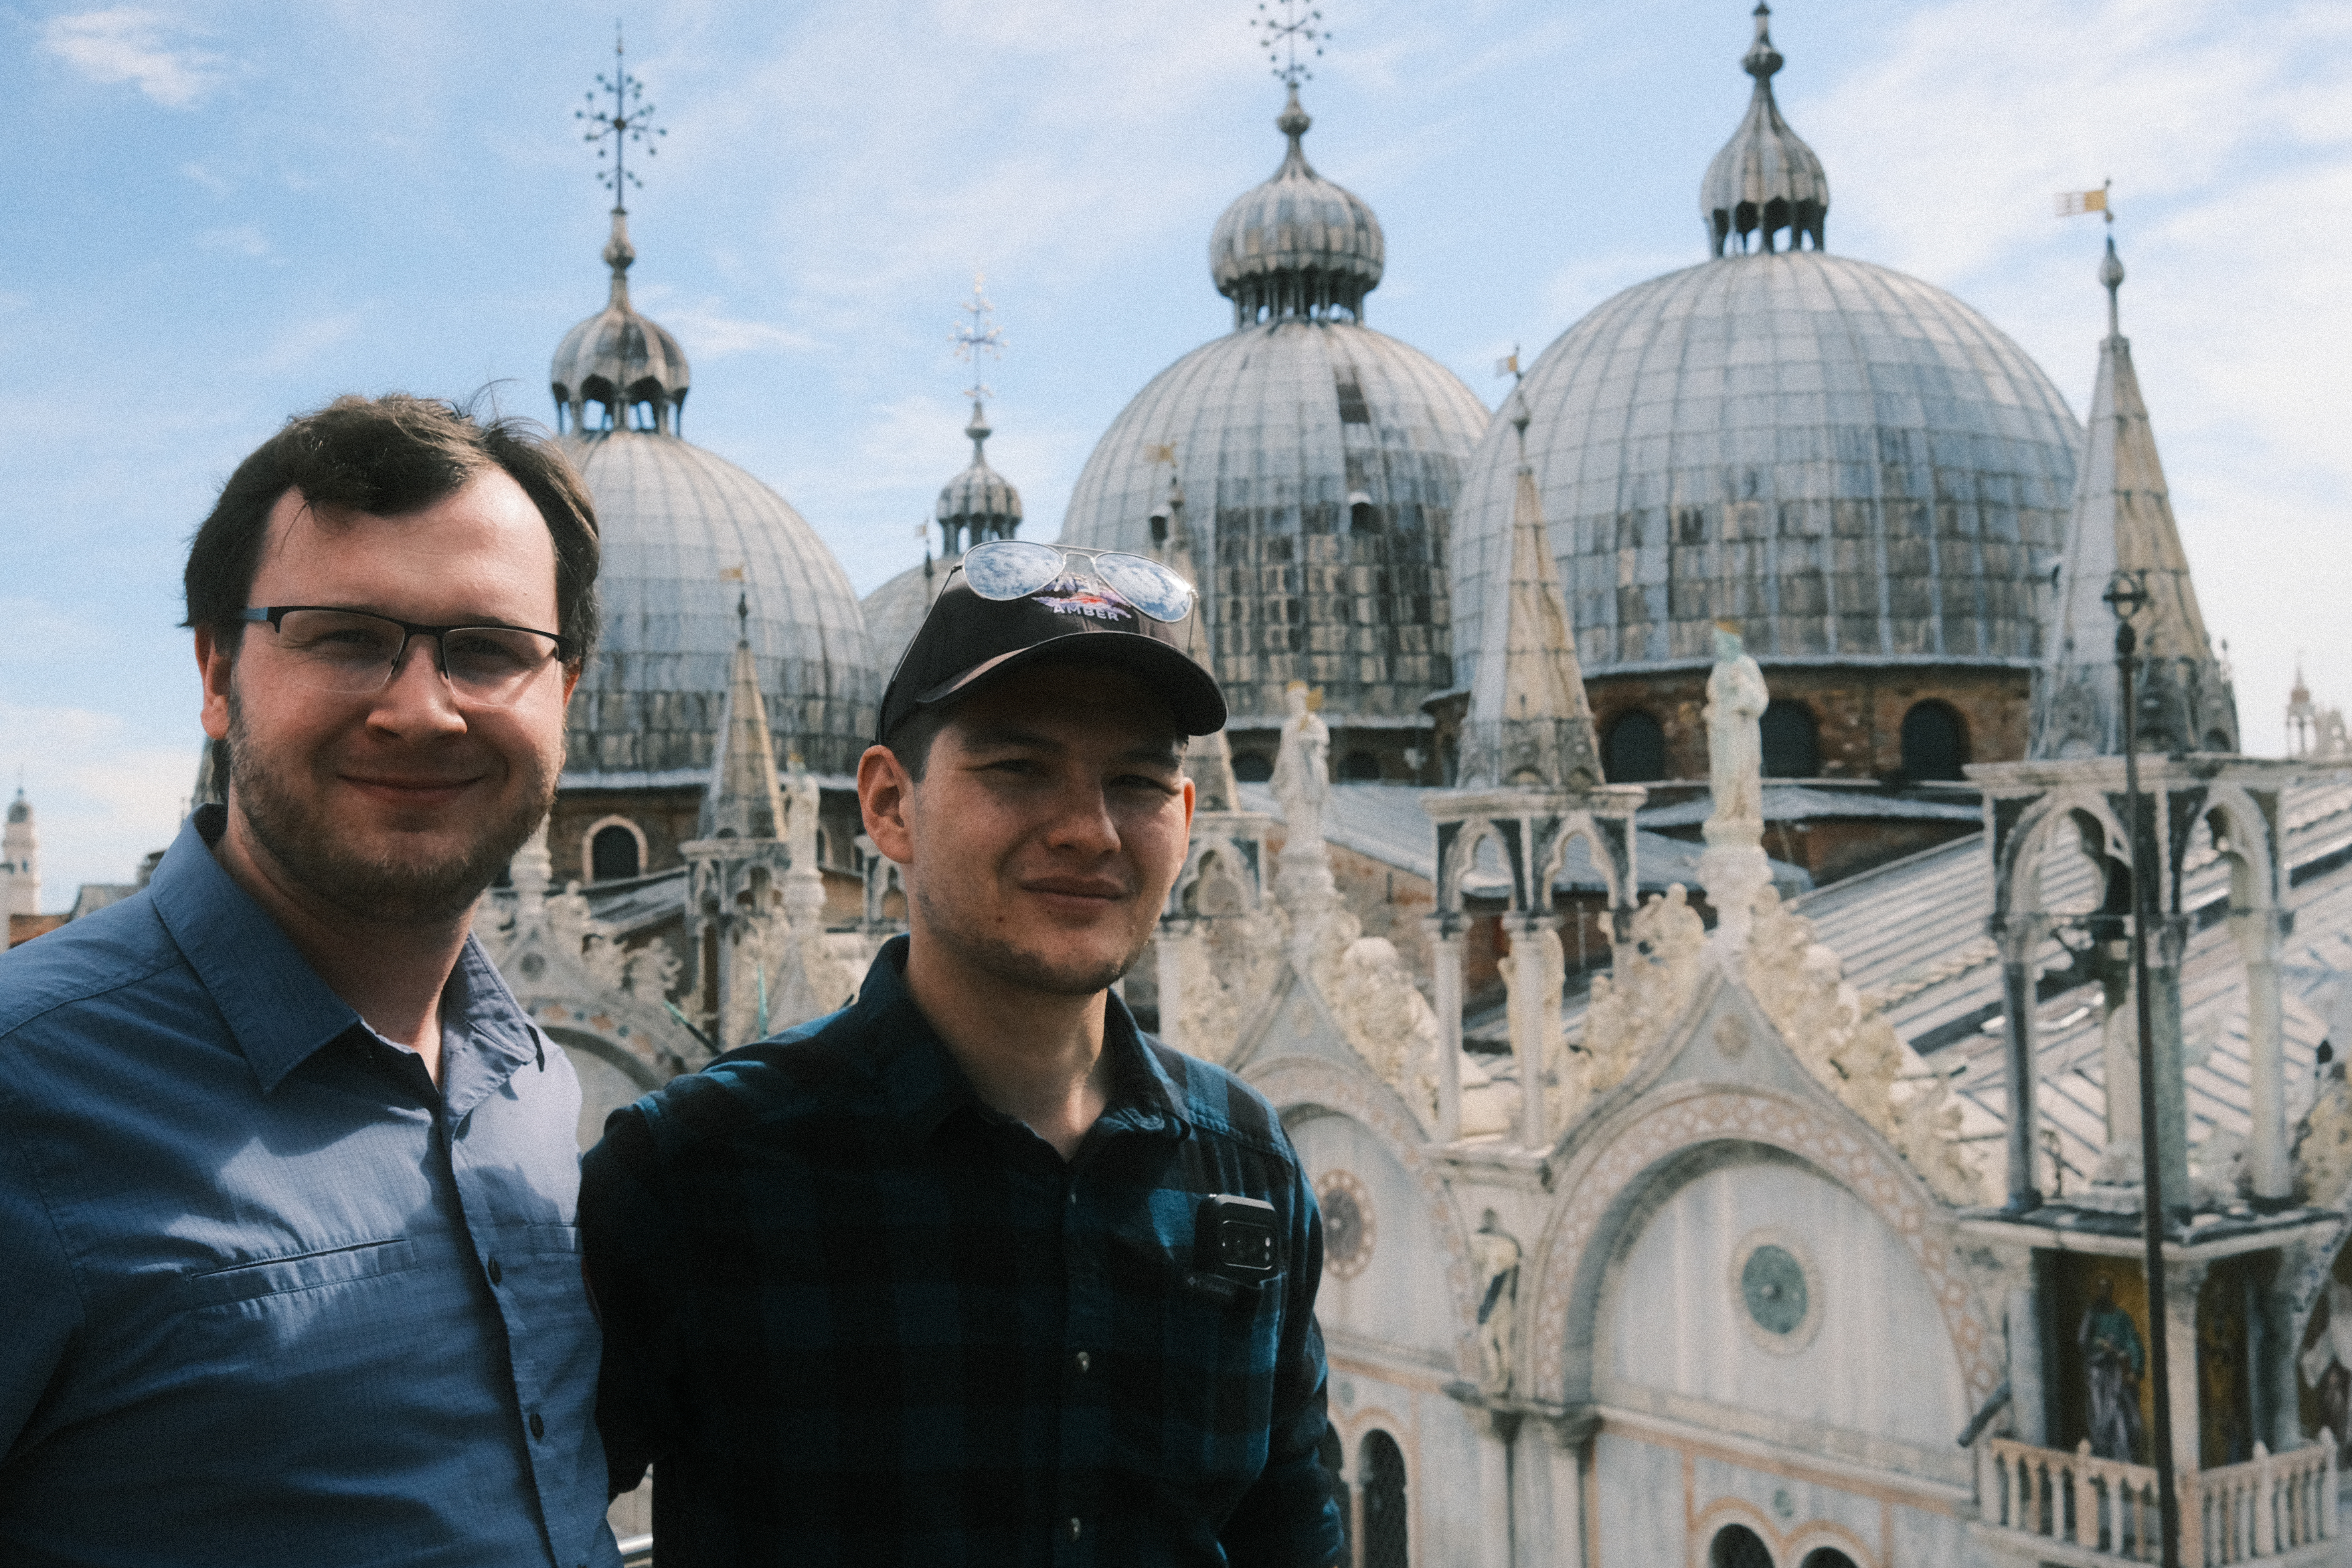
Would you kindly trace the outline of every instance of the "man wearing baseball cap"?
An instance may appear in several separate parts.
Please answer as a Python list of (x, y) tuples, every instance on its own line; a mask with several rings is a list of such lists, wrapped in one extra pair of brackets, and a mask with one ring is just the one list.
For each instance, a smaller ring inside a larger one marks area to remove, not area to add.
[(614, 1116), (585, 1165), (582, 1205), (587, 1264), (607, 1336), (600, 1415), (616, 1492), (655, 1467), (655, 1535), (662, 1568), (725, 1564), (1239, 1564), (1323, 1568), (1341, 1552), (1340, 1522), (1316, 1453), (1325, 1432), (1323, 1352), (1311, 1314), (1321, 1259), (1320, 1226), (1302, 1168), (1270, 1105), (1230, 1074), (1144, 1037), (1110, 987), (1138, 960), (1185, 858), (1193, 791), (1182, 770), (1185, 738), (1222, 728), (1226, 709), (1213, 678), (1186, 653), (1192, 588), (1144, 557), (1005, 540), (967, 552), (899, 663), (857, 778), (866, 833), (905, 871), (909, 933), (885, 945), (851, 1007), (720, 1059)]

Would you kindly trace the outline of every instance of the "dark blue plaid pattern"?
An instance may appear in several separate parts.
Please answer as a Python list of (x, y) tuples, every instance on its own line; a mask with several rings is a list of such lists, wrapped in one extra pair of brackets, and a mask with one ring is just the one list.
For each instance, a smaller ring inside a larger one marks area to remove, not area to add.
[[(662, 1568), (749, 1564), (1256, 1565), (1321, 1568), (1338, 1555), (1341, 1535), (1316, 1447), (1326, 1428), (1323, 1347), (1311, 1313), (1321, 1261), (1320, 1223), (1303, 1171), (1269, 1105), (1229, 1074), (1146, 1038), (1114, 996), (1106, 1037), (1118, 1076), (1110, 1108), (1067, 1163), (1029, 1129), (984, 1107), (903, 989), (904, 938), (879, 955), (856, 1004), (843, 1012), (735, 1053), (614, 1115), (584, 1169), (582, 1211), (588, 1264), (607, 1337), (599, 1414), (617, 1491), (655, 1468), (655, 1529)], [(1200, 1200), (1215, 1193), (1263, 1199), (1275, 1206), (1280, 1271), (1261, 1284), (1235, 1277), (1194, 1249)]]

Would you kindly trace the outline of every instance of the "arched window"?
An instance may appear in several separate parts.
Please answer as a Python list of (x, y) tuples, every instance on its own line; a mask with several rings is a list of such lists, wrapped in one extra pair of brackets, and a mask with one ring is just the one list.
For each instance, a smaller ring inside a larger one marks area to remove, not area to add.
[(1363, 1568), (1410, 1568), (1406, 1466), (1401, 1450), (1391, 1435), (1376, 1429), (1364, 1438), (1359, 1454), (1361, 1480)]
[(634, 879), (642, 873), (642, 847), (637, 835), (626, 825), (613, 823), (599, 828), (591, 840), (591, 878), (597, 881)]
[(1768, 777), (1808, 778), (1819, 775), (1820, 763), (1817, 727), (1811, 710), (1803, 702), (1785, 700), (1771, 700), (1759, 720), (1763, 773)]
[(1318, 1446), (1318, 1458), (1325, 1474), (1330, 1496), (1336, 1505), (1342, 1535), (1341, 1550), (1336, 1562), (1343, 1564), (1354, 1562), (1349, 1545), (1353, 1532), (1349, 1489), (1342, 1473), (1344, 1454), (1342, 1442), (1337, 1431), (1327, 1425), (1323, 1436)]
[(1235, 781), (1242, 783), (1264, 783), (1270, 780), (1274, 769), (1271, 762), (1263, 752), (1249, 751), (1235, 753), (1232, 759)]
[(1761, 1539), (1745, 1525), (1732, 1524), (1727, 1526), (1715, 1536), (1710, 1547), (1708, 1559), (1709, 1568), (1775, 1568), (1771, 1554)]
[(1835, 1548), (1824, 1546), (1816, 1548), (1802, 1559), (1801, 1568), (1856, 1568), (1854, 1562), (1848, 1554)]
[(1905, 714), (1901, 727), (1901, 772), (1913, 780), (1963, 780), (1963, 767), (1969, 760), (1965, 726), (1959, 713), (1948, 704), (1933, 699), (1916, 702)]
[(1621, 715), (1612, 724), (1608, 734), (1604, 771), (1610, 783), (1643, 783), (1662, 781), (1666, 777), (1665, 746), (1663, 730), (1657, 719), (1646, 710), (1636, 709)]
[(1354, 750), (1346, 754), (1342, 763), (1342, 778), (1349, 782), (1378, 782), (1381, 776), (1381, 765), (1377, 755), (1369, 751)]

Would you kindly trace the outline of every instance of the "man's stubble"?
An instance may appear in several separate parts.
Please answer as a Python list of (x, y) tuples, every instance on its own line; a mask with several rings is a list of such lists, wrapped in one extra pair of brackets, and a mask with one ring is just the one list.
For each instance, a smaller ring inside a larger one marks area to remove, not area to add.
[(233, 690), (229, 699), (230, 804), (245, 819), (255, 841), (287, 876), (310, 893), (365, 921), (398, 927), (444, 924), (464, 916), (544, 819), (552, 804), (561, 763), (551, 769), (535, 752), (520, 802), (506, 816), (483, 822), (471, 845), (458, 854), (420, 863), (358, 853), (274, 773), (245, 726), (240, 702)]
[(970, 966), (1011, 987), (1049, 995), (1083, 996), (1108, 990), (1135, 965), (1151, 937), (1149, 927), (1122, 958), (1084, 968), (1055, 965), (1042, 955), (1007, 938), (967, 930), (942, 903), (927, 896), (919, 875), (911, 878), (910, 896), (922, 909), (926, 934), (951, 949)]

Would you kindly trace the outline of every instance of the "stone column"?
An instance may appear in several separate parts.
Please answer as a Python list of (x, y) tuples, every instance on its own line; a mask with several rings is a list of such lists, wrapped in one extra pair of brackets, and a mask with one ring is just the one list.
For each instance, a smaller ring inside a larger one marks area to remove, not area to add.
[(2044, 931), (2042, 918), (2028, 915), (1996, 923), (1992, 934), (2001, 952), (2007, 1044), (2006, 1061), (2008, 1095), (2008, 1208), (2021, 1212), (2038, 1208), (2042, 1201), (2036, 1178), (2038, 1117), (2036, 1107), (2036, 1002), (2033, 958)]
[(2149, 981), (2158, 1127), (2158, 1158), (2165, 1207), (2171, 1214), (2186, 1213), (2190, 1202), (2179, 979), (2189, 922), (2184, 916), (2162, 917), (2148, 943)]
[(2047, 1447), (2044, 1361), (2037, 1304), (2032, 1288), (2019, 1285), (2007, 1292), (2006, 1317), (2011, 1423), (2018, 1440), (2038, 1447)]
[(1438, 1142), (1448, 1144), (1461, 1137), (1461, 1066), (1463, 997), (1463, 929), (1465, 921), (1460, 914), (1438, 913), (1424, 917), (1432, 957), (1433, 1008), (1438, 1023)]
[(2276, 909), (2265, 908), (2232, 912), (2229, 921), (2245, 963), (2251, 1087), (2251, 1134), (2248, 1154), (2252, 1194), (2257, 1200), (2282, 1205), (2292, 1197), (2293, 1177), (2285, 1113), (2283, 1045), (2283, 1010), (2279, 963), (2284, 937), (2284, 921)]
[[(2186, 1479), (2200, 1468), (2200, 1362), (2196, 1313), (2208, 1267), (2205, 1263), (2167, 1259), (2165, 1286), (2168, 1323), (2151, 1326), (2151, 1331), (2167, 1334), (2175, 1475)], [(2189, 1519), (2184, 1509), (2182, 1528), (2185, 1555), (2193, 1536)]]
[(1561, 1030), (1562, 958), (1558, 933), (1561, 917), (1549, 914), (1527, 914), (1513, 920), (1509, 1016), (1513, 1050), (1518, 1068), (1523, 1097), (1521, 1141), (1528, 1149), (1542, 1150), (1550, 1144), (1543, 1075), (1557, 1055)]

